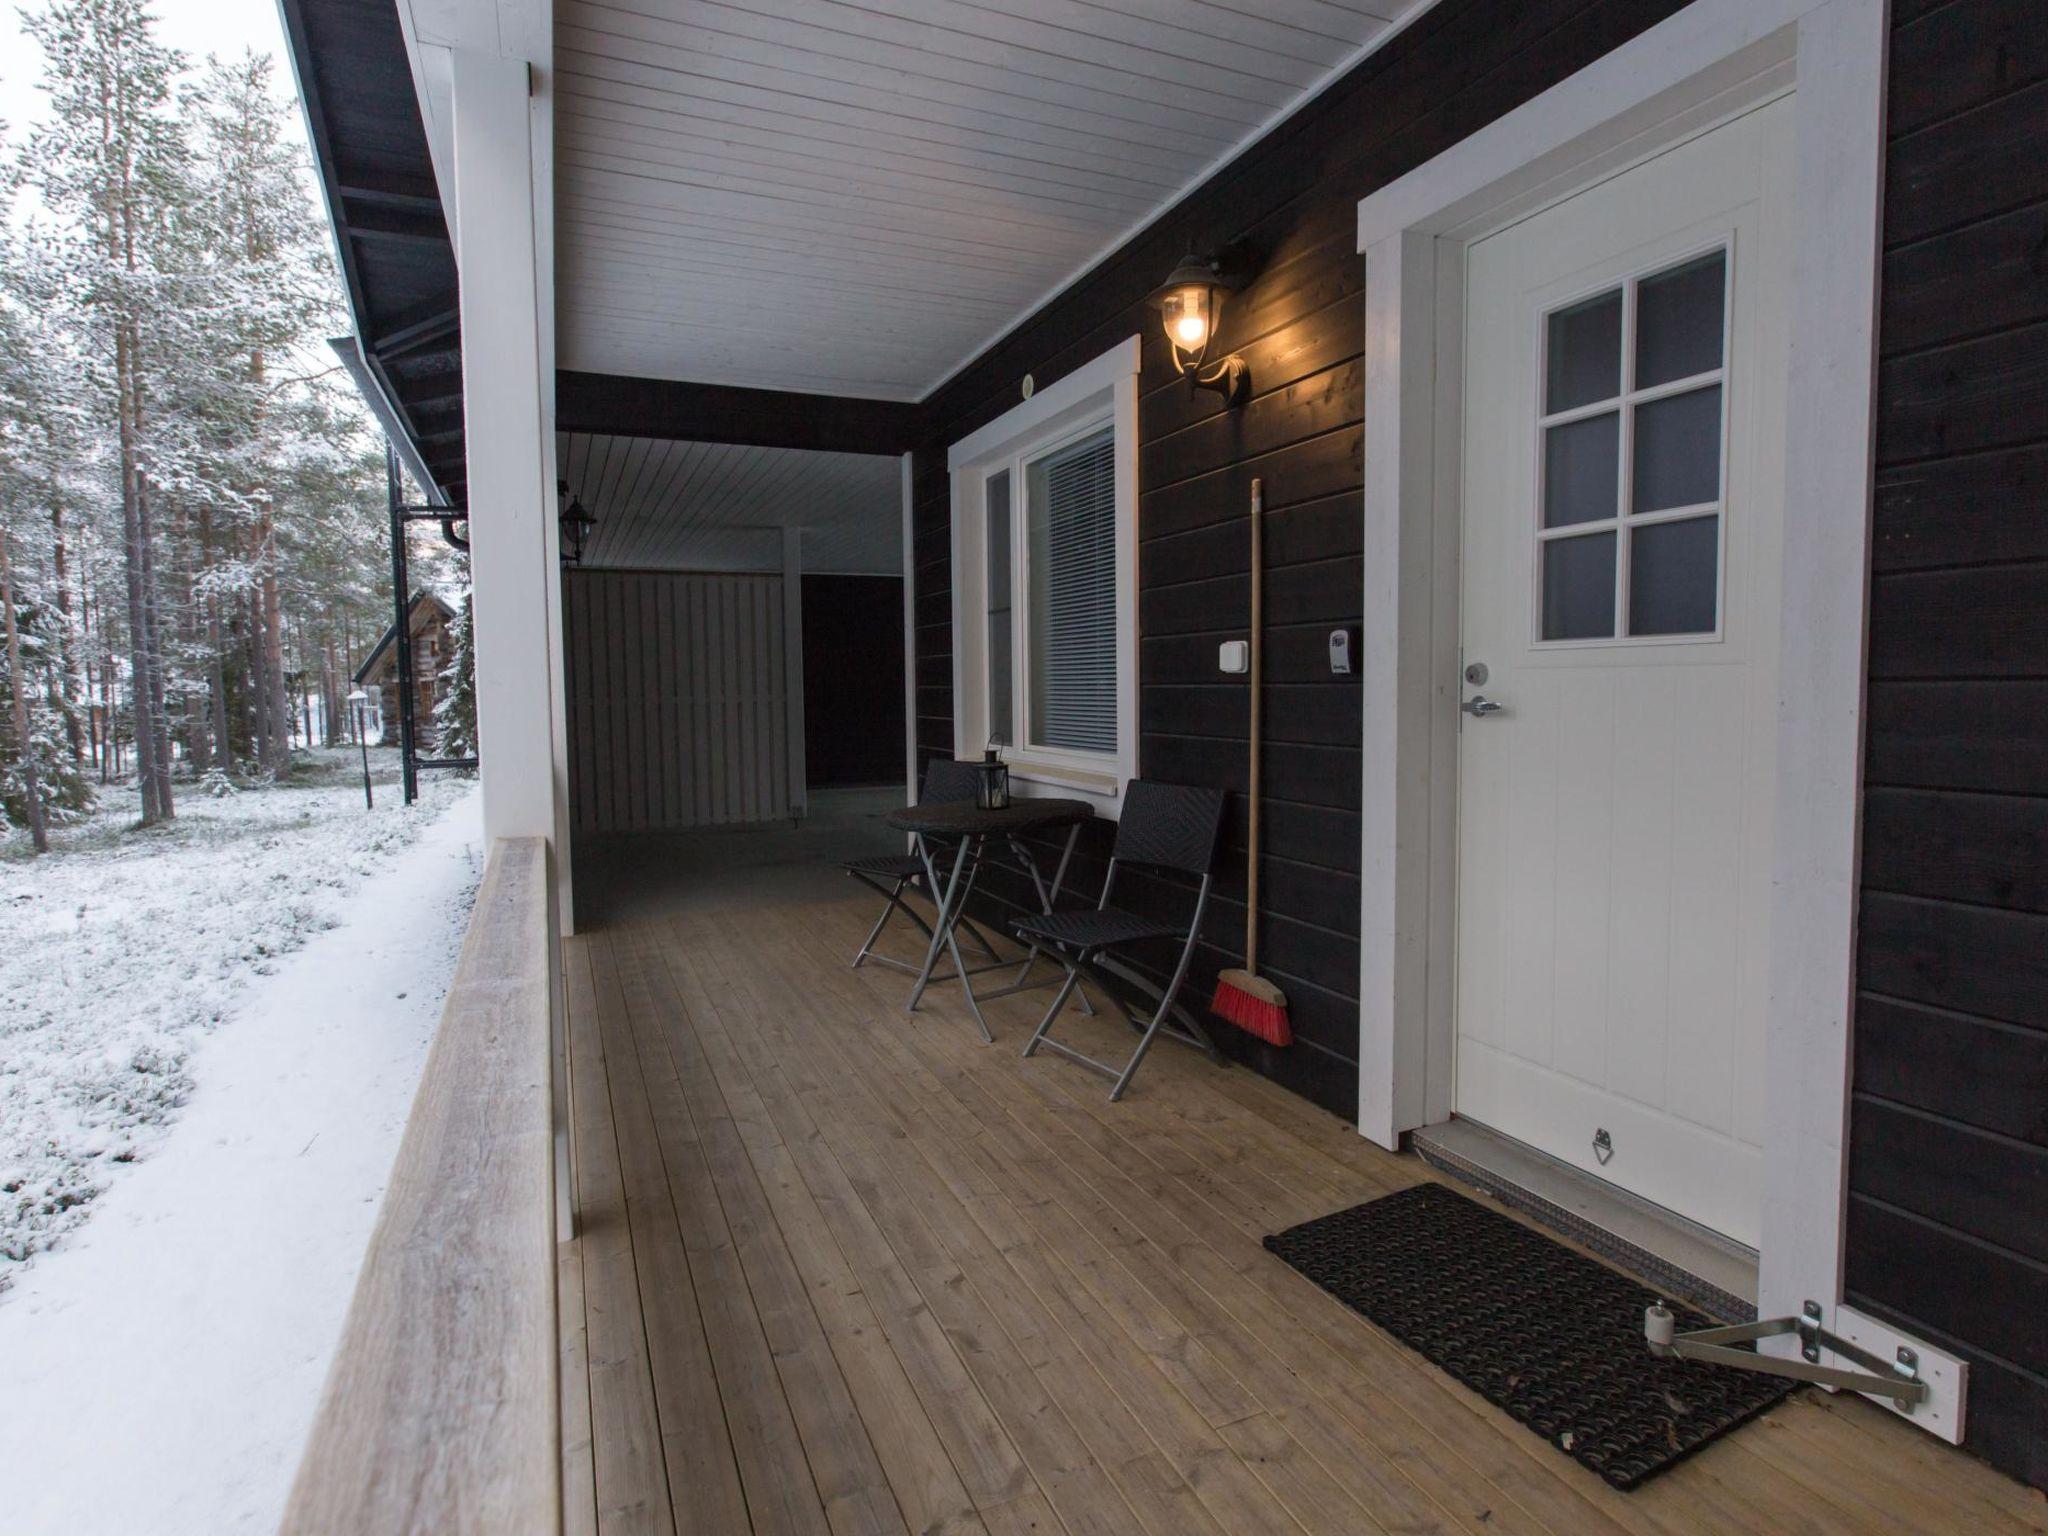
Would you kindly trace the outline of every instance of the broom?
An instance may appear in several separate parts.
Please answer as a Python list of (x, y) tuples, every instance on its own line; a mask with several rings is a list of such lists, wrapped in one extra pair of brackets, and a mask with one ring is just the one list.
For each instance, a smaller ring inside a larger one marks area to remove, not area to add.
[(1250, 761), (1245, 967), (1221, 971), (1210, 1007), (1217, 1016), (1276, 1047), (1290, 1044), (1293, 1038), (1284, 993), (1272, 982), (1256, 974), (1259, 871), (1261, 717), (1262, 713), (1262, 480), (1252, 481), (1250, 526), (1251, 542), (1250, 696)]

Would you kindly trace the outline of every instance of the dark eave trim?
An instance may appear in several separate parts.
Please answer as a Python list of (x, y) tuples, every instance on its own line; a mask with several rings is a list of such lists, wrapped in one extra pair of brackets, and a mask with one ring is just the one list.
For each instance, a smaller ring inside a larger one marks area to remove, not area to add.
[(892, 455), (908, 451), (917, 441), (921, 410), (913, 403), (701, 384), (562, 370), (556, 375), (556, 425), (558, 431), (785, 448)]
[[(446, 352), (459, 347), (459, 323), (452, 291), (433, 300), (428, 317), (379, 334), (358, 244), (448, 252), (448, 270), (454, 271), (453, 250), (428, 163), (390, 187), (368, 185), (362, 177), (343, 181), (348, 146), (336, 143), (334, 121), (321, 88), (307, 13), (333, 21), (333, 0), (279, 0), (290, 65), (303, 105), (310, 143), (356, 336), (331, 342), (401, 459), (434, 505), (460, 504), (467, 489), (458, 401), (456, 419), (423, 423), (391, 364), (438, 342)], [(411, 72), (401, 46), (395, 57), (362, 58), (352, 62)], [(366, 44), (333, 50), (352, 54), (388, 52)], [(331, 75), (336, 60), (320, 59)], [(391, 298), (386, 294), (382, 312), (389, 314)]]

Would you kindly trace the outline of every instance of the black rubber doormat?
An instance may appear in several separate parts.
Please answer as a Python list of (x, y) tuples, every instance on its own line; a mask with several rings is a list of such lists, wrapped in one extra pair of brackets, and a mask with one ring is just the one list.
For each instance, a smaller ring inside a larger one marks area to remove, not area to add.
[[(1267, 1237), (1264, 1246), (1345, 1304), (1379, 1325), (1619, 1489), (1628, 1490), (1785, 1398), (1794, 1384), (1770, 1376), (1697, 1363), (1658, 1360), (1644, 1346), (1642, 1315), (1657, 1293), (1442, 1185), (1426, 1183)], [(1710, 1326), (1714, 1320), (1674, 1303), (1680, 1330)]]

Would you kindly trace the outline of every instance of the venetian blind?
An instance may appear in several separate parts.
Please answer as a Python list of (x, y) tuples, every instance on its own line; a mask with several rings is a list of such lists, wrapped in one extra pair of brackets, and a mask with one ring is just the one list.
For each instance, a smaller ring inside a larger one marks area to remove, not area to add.
[(1035, 744), (1077, 751), (1115, 752), (1118, 744), (1117, 697), (1115, 443), (1113, 429), (1109, 428), (1032, 462), (1027, 469), (1030, 590), (1030, 739)]

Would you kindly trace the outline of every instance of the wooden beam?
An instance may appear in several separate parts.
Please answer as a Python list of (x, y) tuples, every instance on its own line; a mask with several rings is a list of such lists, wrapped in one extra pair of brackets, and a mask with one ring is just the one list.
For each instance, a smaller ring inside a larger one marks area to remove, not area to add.
[(440, 217), (443, 212), (439, 197), (430, 192), (416, 192), (370, 187), (358, 184), (337, 184), (335, 190), (339, 196), (349, 201), (380, 205)]
[(557, 430), (742, 445), (898, 455), (913, 445), (919, 428), (920, 408), (912, 403), (693, 383), (561, 370), (557, 372), (556, 420)]
[(459, 334), (460, 318), (459, 307), (449, 307), (378, 338), (373, 343), (373, 349), (380, 358), (392, 359), (417, 350), (444, 338)]
[(494, 843), (436, 1034), (283, 1521), (280, 1536), (421, 1531), (549, 1536), (560, 1529), (560, 1449), (551, 1105), (550, 889), (546, 843), (537, 837)]

